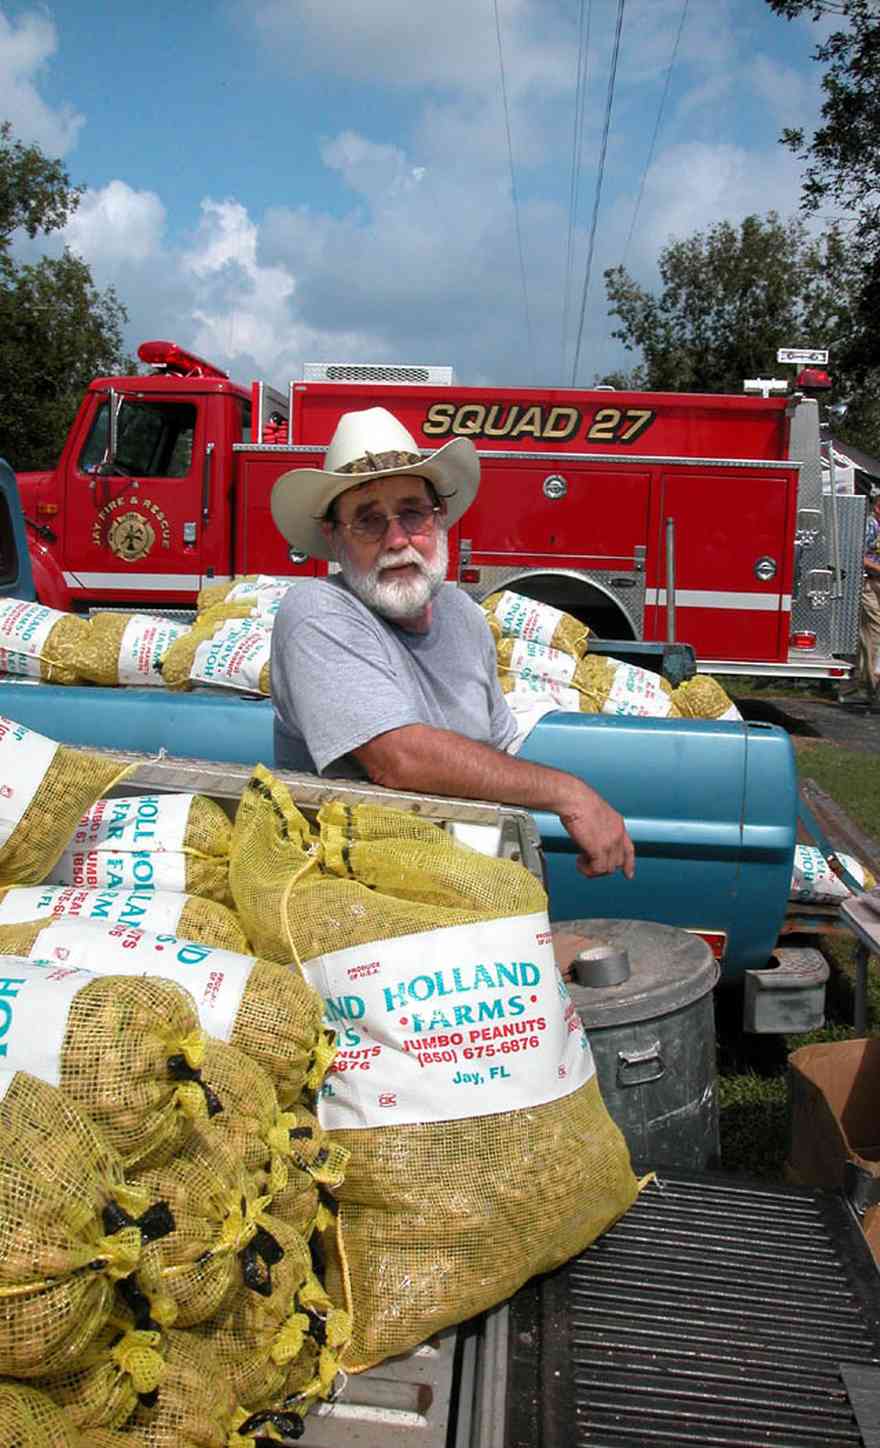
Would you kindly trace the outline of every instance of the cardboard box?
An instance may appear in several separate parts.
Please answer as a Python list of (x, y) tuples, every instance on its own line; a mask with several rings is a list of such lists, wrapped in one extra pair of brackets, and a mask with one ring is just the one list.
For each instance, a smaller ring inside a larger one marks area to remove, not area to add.
[(843, 1188), (858, 1212), (862, 1228), (876, 1261), (880, 1264), (880, 1039), (858, 1039), (805, 1046), (789, 1054), (790, 1148), (785, 1173), (790, 1181), (803, 1185)]

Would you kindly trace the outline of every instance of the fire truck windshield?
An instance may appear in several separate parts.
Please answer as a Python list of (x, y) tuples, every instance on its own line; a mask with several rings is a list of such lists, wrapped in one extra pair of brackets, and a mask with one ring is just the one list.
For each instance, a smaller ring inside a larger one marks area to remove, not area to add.
[[(125, 399), (119, 409), (117, 430), (116, 464), (122, 474), (142, 477), (184, 478), (190, 472), (197, 412), (195, 405), (187, 403), (129, 401)], [(79, 471), (91, 473), (97, 470), (107, 451), (109, 413), (106, 401), (99, 407), (79, 459)]]

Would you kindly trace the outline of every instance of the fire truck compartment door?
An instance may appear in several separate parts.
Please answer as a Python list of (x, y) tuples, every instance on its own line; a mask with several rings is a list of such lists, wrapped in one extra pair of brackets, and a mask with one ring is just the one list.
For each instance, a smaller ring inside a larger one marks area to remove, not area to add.
[[(675, 635), (692, 645), (698, 657), (782, 662), (787, 658), (792, 567), (789, 516), (796, 505), (796, 474), (784, 472), (755, 474), (738, 469), (700, 470), (685, 468), (662, 476), (655, 569), (649, 577), (646, 604), (646, 636), (664, 638), (666, 618), (665, 525), (668, 518), (675, 520)], [(761, 576), (774, 567), (772, 577)]]
[(188, 400), (125, 397), (119, 410), (116, 458), (106, 476), (98, 472), (107, 443), (108, 402), (102, 399), (95, 410), (89, 430), (68, 470), (63, 566), (71, 586), (85, 597), (118, 594), (144, 601), (199, 588), (201, 580), (201, 545), (205, 507), (216, 506), (218, 480), (215, 474), (220, 460), (211, 452), (205, 460), (204, 411), (198, 396)]
[(536, 814), (547, 865), (552, 918), (561, 920), (588, 917), (650, 920), (678, 927), (726, 932), (727, 944), (721, 979), (737, 979), (746, 969), (766, 966), (782, 923), (789, 895), (797, 822), (796, 772), (792, 744), (784, 729), (764, 724), (591, 716), (558, 712), (546, 716), (529, 735), (519, 757), (568, 771), (595, 786), (624, 816), (636, 849), (636, 875), (631, 883), (620, 874), (589, 880), (576, 869), (577, 847), (554, 814)]
[(560, 456), (552, 461), (481, 454), (481, 487), (461, 527), (472, 541), (472, 563), (476, 566), (501, 566), (511, 556), (530, 567), (567, 567), (632, 569), (636, 546), (648, 543), (650, 474), (610, 463), (587, 464)]

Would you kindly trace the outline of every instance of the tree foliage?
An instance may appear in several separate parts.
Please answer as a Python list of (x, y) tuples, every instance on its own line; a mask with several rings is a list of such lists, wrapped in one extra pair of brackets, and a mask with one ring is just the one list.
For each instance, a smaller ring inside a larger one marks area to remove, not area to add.
[(621, 325), (612, 332), (629, 349), (640, 348), (650, 388), (701, 391), (740, 391), (744, 378), (771, 374), (776, 367), (776, 349), (781, 346), (827, 345), (847, 324), (845, 304), (835, 280), (839, 282), (849, 263), (848, 248), (838, 231), (819, 241), (812, 239), (800, 219), (782, 220), (772, 211), (764, 218), (749, 215), (737, 226), (725, 221), (667, 245), (659, 255), (661, 290), (655, 295), (636, 283), (620, 265), (604, 273), (611, 314), (620, 318)]
[(802, 192), (802, 208), (810, 214), (831, 203), (853, 220), (851, 236), (861, 249), (861, 277), (852, 301), (853, 323), (843, 364), (853, 376), (868, 380), (871, 370), (880, 366), (880, 338), (876, 323), (880, 298), (880, 57), (880, 9), (875, 0), (767, 0), (772, 9), (784, 18), (838, 16), (845, 23), (815, 48), (814, 59), (828, 67), (822, 79), (823, 101), (820, 124), (808, 140), (802, 126), (785, 129), (780, 140), (806, 162)]
[(726, 221), (668, 244), (659, 256), (660, 290), (655, 294), (640, 285), (620, 266), (604, 273), (611, 314), (621, 321), (612, 334), (629, 350), (642, 352), (642, 361), (633, 373), (609, 377), (608, 381), (643, 385), (653, 390), (741, 392), (744, 379), (787, 375), (775, 359), (778, 347), (829, 347), (836, 398), (848, 401), (847, 417), (835, 424), (835, 435), (880, 452), (880, 391), (871, 380), (858, 387), (842, 363), (858, 323), (853, 308), (861, 277), (860, 252), (838, 227), (816, 239), (799, 218), (783, 220), (773, 211), (763, 218), (752, 214), (736, 225)]
[(0, 453), (18, 470), (50, 466), (57, 458), (85, 387), (95, 375), (131, 370), (130, 360), (124, 356), (122, 338), (126, 312), (112, 288), (97, 290), (87, 264), (66, 249), (60, 257), (47, 256), (33, 263), (17, 263), (10, 252), (13, 233), (23, 229), (31, 238), (61, 229), (78, 206), (82, 188), (72, 186), (60, 162), (46, 158), (39, 149), (13, 140), (9, 124), (0, 125), (0, 416)]

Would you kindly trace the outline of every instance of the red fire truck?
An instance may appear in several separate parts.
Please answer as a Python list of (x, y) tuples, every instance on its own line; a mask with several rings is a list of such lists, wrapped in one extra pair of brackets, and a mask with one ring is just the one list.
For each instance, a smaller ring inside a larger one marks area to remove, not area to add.
[(86, 393), (55, 470), (20, 476), (39, 596), (55, 608), (187, 608), (204, 582), (243, 573), (320, 574), (328, 565), (291, 552), (270, 521), (269, 500), (276, 477), (294, 465), (319, 465), (338, 418), (346, 410), (382, 404), (397, 414), (426, 452), (457, 436), (471, 436), (483, 462), (480, 494), (450, 537), (450, 576), (479, 599), (505, 586), (577, 613), (603, 637), (692, 643), (701, 668), (717, 672), (843, 678), (856, 645), (865, 500), (824, 487), (817, 402), (807, 395), (760, 396), (458, 387), (449, 369), (321, 364), (280, 392), (259, 381), (246, 388), (210, 364), (169, 342), (148, 342), (138, 352), (150, 375), (95, 379)]

